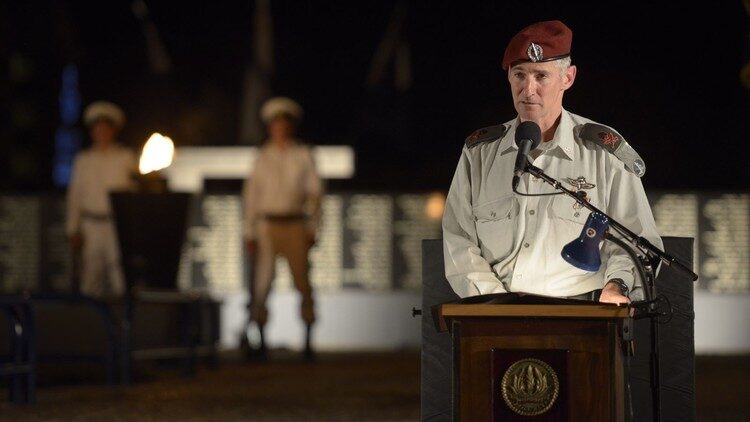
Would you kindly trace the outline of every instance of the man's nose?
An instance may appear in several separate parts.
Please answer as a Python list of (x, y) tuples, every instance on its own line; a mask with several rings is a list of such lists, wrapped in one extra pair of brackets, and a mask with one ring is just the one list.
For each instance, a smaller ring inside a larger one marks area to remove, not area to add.
[(535, 93), (535, 83), (533, 79), (532, 78), (528, 78), (523, 82), (522, 89), (522, 94), (527, 97), (532, 97)]

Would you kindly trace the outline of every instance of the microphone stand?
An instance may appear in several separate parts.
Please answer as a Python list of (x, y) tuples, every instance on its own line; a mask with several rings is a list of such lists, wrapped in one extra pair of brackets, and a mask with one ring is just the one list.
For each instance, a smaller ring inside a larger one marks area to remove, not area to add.
[[(658, 422), (661, 417), (660, 392), (659, 332), (658, 323), (658, 317), (666, 314), (658, 311), (661, 300), (656, 291), (654, 270), (650, 262), (646, 257), (637, 255), (634, 249), (618, 238), (607, 231), (604, 238), (610, 240), (627, 252), (631, 259), (635, 264), (641, 280), (644, 291), (645, 301), (631, 302), (630, 307), (640, 312), (634, 315), (634, 319), (649, 317), (651, 330), (649, 363), (650, 375), (650, 384), (652, 396), (652, 413), (653, 421)], [(630, 347), (625, 357), (629, 373), (629, 361), (632, 355)], [(630, 399), (630, 415), (632, 421), (632, 394)], [(627, 386), (629, 394), (630, 392), (629, 380)], [(631, 342), (634, 336), (631, 332)]]
[[(573, 191), (563, 186), (561, 182), (549, 176), (542, 170), (527, 161), (525, 171), (549, 184), (558, 190), (574, 199), (579, 204), (592, 212), (600, 213), (608, 218), (610, 227), (620, 234), (624, 241), (607, 231), (605, 238), (611, 241), (625, 250), (633, 261), (641, 279), (645, 300), (630, 303), (630, 307), (640, 312), (634, 318), (642, 318), (647, 317), (651, 319), (651, 351), (650, 358), (651, 384), (653, 408), (653, 421), (660, 421), (660, 387), (658, 317), (664, 314), (659, 312), (660, 299), (657, 295), (654, 270), (659, 261), (683, 273), (694, 281), (698, 279), (698, 275), (675, 258), (653, 245), (645, 238), (634, 233), (586, 200), (586, 191)], [(642, 252), (640, 256), (635, 252), (636, 248)]]

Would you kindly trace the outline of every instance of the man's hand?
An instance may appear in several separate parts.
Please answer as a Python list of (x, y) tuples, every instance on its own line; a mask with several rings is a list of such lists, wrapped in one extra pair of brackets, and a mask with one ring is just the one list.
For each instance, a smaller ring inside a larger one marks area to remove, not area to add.
[(73, 252), (78, 252), (82, 250), (84, 240), (82, 235), (79, 233), (75, 233), (69, 237), (69, 241), (70, 247)]
[(256, 241), (252, 239), (249, 239), (245, 241), (245, 246), (248, 254), (250, 255), (254, 255), (256, 251), (257, 247), (257, 245)]
[(630, 303), (630, 299), (626, 296), (621, 293), (620, 287), (617, 283), (613, 282), (608, 282), (605, 286), (602, 291), (599, 301), (604, 303), (625, 304)]
[(314, 232), (310, 230), (306, 230), (305, 237), (306, 245), (310, 250), (316, 243), (316, 237), (315, 232)]

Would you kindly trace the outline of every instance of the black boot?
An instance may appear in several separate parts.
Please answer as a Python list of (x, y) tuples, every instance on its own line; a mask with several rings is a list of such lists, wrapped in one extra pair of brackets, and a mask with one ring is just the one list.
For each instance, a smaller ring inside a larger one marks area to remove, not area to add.
[(255, 346), (251, 344), (246, 355), (246, 360), (251, 361), (267, 361), (268, 357), (267, 350), (264, 337), (264, 325), (255, 324), (258, 331), (259, 341), (258, 347), (252, 347)]
[(312, 324), (310, 322), (306, 327), (306, 333), (305, 348), (303, 354), (304, 360), (311, 361), (315, 360), (315, 353), (312, 348), (311, 343), (312, 328)]

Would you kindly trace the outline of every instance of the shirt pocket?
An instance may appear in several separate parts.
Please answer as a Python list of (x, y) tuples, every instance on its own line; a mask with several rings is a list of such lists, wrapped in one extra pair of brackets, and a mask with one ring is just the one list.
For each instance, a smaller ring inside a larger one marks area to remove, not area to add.
[(519, 203), (514, 195), (508, 195), (496, 200), (473, 207), (473, 211), (479, 244), (482, 250), (482, 254), (491, 264), (506, 257), (511, 252), (514, 241), (516, 218), (519, 212)]
[(518, 211), (517, 207), (518, 203), (513, 195), (508, 195), (499, 199), (473, 207), (473, 212), (476, 223), (483, 223), (508, 219), (514, 216), (514, 209), (517, 216)]
[(577, 203), (574, 199), (564, 195), (557, 195), (552, 199), (548, 208), (548, 214), (550, 218), (563, 220), (583, 226), (588, 218), (590, 211)]

